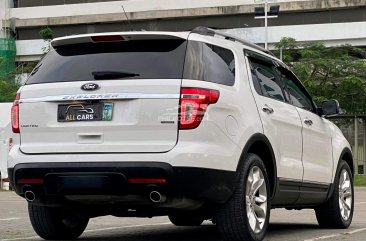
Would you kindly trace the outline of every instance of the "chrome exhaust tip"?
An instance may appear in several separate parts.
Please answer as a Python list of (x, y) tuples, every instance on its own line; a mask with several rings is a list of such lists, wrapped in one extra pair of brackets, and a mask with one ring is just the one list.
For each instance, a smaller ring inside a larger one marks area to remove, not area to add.
[(34, 192), (30, 190), (29, 190), (24, 193), (25, 199), (29, 202), (33, 202), (36, 198), (36, 196)]
[(166, 201), (166, 196), (157, 191), (152, 191), (149, 196), (151, 201), (155, 203), (161, 203)]

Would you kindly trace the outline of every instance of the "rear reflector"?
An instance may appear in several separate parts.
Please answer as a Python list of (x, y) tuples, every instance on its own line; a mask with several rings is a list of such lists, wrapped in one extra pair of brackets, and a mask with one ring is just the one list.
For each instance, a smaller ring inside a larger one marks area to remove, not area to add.
[(181, 90), (180, 108), (180, 112), (179, 119), (180, 120), (179, 129), (193, 129), (199, 126), (204, 116), (206, 110), (209, 104), (213, 104), (217, 102), (219, 98), (219, 91), (217, 90), (198, 88), (187, 88), (183, 87)]
[(17, 183), (22, 184), (42, 184), (44, 183), (44, 179), (42, 178), (33, 178), (31, 179), (19, 179), (18, 178)]
[(19, 105), (20, 93), (17, 93), (17, 94), (14, 101), (13, 105), (11, 109), (11, 119), (12, 129), (13, 133), (20, 133), (19, 122)]
[(151, 183), (155, 184), (160, 183), (167, 183), (166, 179), (162, 179), (146, 178), (131, 178), (127, 180), (129, 181), (127, 182), (136, 184), (141, 183), (147, 183), (151, 184)]
[(125, 40), (122, 36), (118, 35), (106, 35), (104, 36), (94, 36), (90, 38), (94, 41), (92, 42), (110, 42), (123, 41)]

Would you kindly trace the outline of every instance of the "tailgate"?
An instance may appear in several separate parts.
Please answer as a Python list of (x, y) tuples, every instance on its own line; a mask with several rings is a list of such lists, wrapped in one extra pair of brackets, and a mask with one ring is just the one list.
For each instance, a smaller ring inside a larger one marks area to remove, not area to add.
[(153, 40), (121, 41), (114, 43), (95, 43), (91, 42), (60, 46), (51, 51), (35, 69), (26, 84), (21, 90), (19, 105), (21, 149), (24, 153), (79, 153), (166, 152), (173, 148), (177, 141), (179, 100), (186, 41), (182, 39), (165, 40), (156, 38)]

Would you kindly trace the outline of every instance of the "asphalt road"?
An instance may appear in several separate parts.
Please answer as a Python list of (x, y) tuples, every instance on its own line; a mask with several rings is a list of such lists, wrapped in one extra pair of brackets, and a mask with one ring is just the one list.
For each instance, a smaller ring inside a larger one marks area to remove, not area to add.
[[(119, 218), (108, 216), (91, 219), (87, 229), (79, 240), (112, 240), (135, 241), (219, 241), (220, 238), (215, 226), (208, 222), (199, 227), (176, 227), (170, 223), (168, 219), (163, 217), (149, 219), (129, 218)], [(303, 241), (330, 240), (334, 241), (343, 240), (362, 241), (366, 240), (366, 188), (356, 188), (355, 213), (353, 222), (350, 228), (346, 230), (338, 230), (320, 229), (317, 224), (316, 218), (313, 210), (289, 211), (282, 209), (272, 210), (271, 215), (269, 231), (265, 240), (268, 241)], [(0, 192), (0, 241), (25, 240), (41, 240), (32, 229), (31, 225), (28, 218), (26, 201), (17, 196), (12, 192)]]

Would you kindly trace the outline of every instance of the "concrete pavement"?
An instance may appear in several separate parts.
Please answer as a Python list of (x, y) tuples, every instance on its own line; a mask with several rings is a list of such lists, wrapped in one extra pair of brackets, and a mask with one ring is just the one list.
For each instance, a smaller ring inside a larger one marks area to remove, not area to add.
[[(137, 241), (219, 241), (220, 239), (215, 226), (208, 222), (199, 227), (176, 227), (170, 223), (166, 217), (159, 217), (150, 219), (130, 218), (120, 218), (107, 216), (91, 219), (91, 220), (85, 233), (81, 236), (80, 240), (114, 240)], [(355, 205), (355, 213), (352, 225), (348, 230), (338, 230), (320, 229), (317, 224), (316, 218), (313, 210), (289, 211), (282, 209), (278, 209), (272, 210), (271, 215), (269, 231), (265, 240), (268, 241), (296, 241), (300, 240), (305, 241), (328, 240), (336, 241), (343, 240), (364, 241), (366, 236), (366, 188), (356, 188)], [(26, 201), (17, 196), (12, 192), (0, 192), (0, 241), (25, 240), (42, 240), (34, 232), (28, 218)]]

